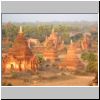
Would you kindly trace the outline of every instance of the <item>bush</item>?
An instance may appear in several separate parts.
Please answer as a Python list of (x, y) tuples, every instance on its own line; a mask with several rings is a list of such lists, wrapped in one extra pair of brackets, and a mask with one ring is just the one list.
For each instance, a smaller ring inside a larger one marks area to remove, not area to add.
[(86, 67), (86, 71), (89, 72), (97, 73), (98, 71), (98, 62), (97, 55), (92, 52), (84, 52), (81, 56), (81, 57), (83, 60), (88, 62), (87, 66)]
[(2, 86), (13, 86), (12, 83), (4, 82), (2, 82)]
[(7, 86), (13, 86), (12, 83), (8, 83)]
[(87, 69), (87, 72), (92, 72), (97, 73), (98, 69), (98, 65), (97, 61), (93, 62), (92, 61), (88, 63), (87, 67), (86, 71)]
[(44, 58), (42, 54), (37, 54), (37, 57), (39, 61), (39, 63), (42, 63), (44, 60)]
[(97, 56), (92, 52), (84, 52), (81, 56), (82, 59), (90, 62), (91, 61), (96, 61), (97, 60)]
[(18, 73), (14, 72), (12, 72), (12, 78), (17, 78), (18, 77)]

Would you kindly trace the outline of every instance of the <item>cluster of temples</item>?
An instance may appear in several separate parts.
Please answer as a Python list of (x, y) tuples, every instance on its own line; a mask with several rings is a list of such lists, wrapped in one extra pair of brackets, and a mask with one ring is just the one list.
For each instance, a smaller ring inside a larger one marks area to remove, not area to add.
[[(16, 38), (11, 48), (9, 48), (9, 50), (7, 54), (2, 57), (2, 68), (4, 73), (10, 72), (14, 70), (17, 71), (24, 71), (31, 70), (36, 71), (39, 65), (38, 60), (38, 59), (35, 54), (35, 53), (39, 52), (44, 55), (43, 56), (45, 60), (50, 60), (51, 62), (55, 62), (59, 57), (58, 52), (59, 50), (63, 50), (66, 46), (65, 46), (64, 42), (58, 34), (58, 33), (54, 31), (54, 29), (53, 28), (49, 37), (46, 36), (45, 40), (42, 44), (37, 40), (36, 39), (34, 40), (30, 39), (32, 40), (27, 41), (22, 30), (22, 27), (20, 27), (20, 29)], [(57, 64), (58, 68), (63, 68), (71, 70), (76, 70), (80, 68), (83, 68), (84, 65), (82, 63), (77, 53), (79, 48), (72, 42), (72, 39), (71, 42), (67, 47), (67, 52), (60, 61), (58, 65)], [(82, 42), (81, 41), (82, 49), (86, 49), (88, 48), (88, 44), (87, 42), (88, 40), (85, 36)], [(32, 52), (32, 50), (30, 48), (31, 45), (30, 44), (31, 41), (35, 41), (35, 44), (39, 43), (37, 44), (39, 45), (34, 46), (33, 51), (35, 52)]]

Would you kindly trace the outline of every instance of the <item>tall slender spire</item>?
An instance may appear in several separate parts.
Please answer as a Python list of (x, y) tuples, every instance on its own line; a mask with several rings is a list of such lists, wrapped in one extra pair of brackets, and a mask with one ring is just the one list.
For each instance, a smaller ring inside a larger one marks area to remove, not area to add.
[(54, 33), (54, 26), (52, 29), (52, 33)]
[(23, 34), (22, 27), (23, 26), (20, 26), (19, 33), (19, 34)]
[(71, 38), (71, 40), (71, 45), (73, 42)]

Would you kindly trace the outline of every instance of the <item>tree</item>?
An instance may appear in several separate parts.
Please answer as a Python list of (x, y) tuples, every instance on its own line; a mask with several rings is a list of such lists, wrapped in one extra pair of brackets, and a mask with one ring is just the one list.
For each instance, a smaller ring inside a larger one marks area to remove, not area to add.
[(92, 52), (84, 52), (81, 56), (81, 57), (83, 60), (88, 62), (88, 65), (86, 67), (86, 71), (88, 72), (92, 72), (97, 73), (98, 71), (98, 62), (97, 55)]
[(38, 54), (36, 55), (38, 59), (40, 64), (44, 61), (44, 58), (42, 54)]

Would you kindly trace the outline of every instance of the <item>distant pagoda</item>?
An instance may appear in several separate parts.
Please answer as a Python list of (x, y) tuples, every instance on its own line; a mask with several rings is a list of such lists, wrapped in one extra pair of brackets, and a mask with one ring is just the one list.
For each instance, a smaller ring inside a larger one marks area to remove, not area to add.
[(57, 58), (57, 51), (54, 49), (48, 49), (50, 50), (46, 49), (43, 51), (43, 55), (46, 61), (47, 60), (48, 60), (52, 62), (55, 62)]
[[(58, 49), (62, 47), (62, 45), (64, 45), (63, 39), (62, 41), (61, 36), (59, 36), (57, 32), (55, 32), (54, 28), (53, 28), (49, 37), (46, 36), (46, 38), (44, 44), (45, 47), (50, 48)], [(63, 44), (62, 44), (62, 43), (63, 43)]]
[(91, 33), (87, 32), (85, 32), (83, 36), (83, 40), (81, 42), (81, 46), (82, 50), (88, 50), (90, 48), (91, 42)]
[(44, 50), (42, 52), (44, 56), (45, 59), (48, 60), (53, 61), (57, 60), (58, 56), (58, 54), (57, 54), (59, 50), (63, 50), (64, 48), (64, 42), (61, 38), (61, 36), (59, 36), (57, 32), (56, 33), (53, 27), (50, 35), (50, 36), (47, 37), (47, 35), (44, 42)]
[(58, 36), (57, 32), (55, 32), (54, 28), (53, 28), (49, 37), (46, 36), (44, 43), (44, 50), (42, 52), (45, 59), (46, 60), (50, 60), (52, 62), (56, 60), (58, 55), (57, 56), (57, 52), (58, 48), (57, 50), (58, 46), (60, 48), (59, 46), (63, 47), (62, 46), (62, 42), (60, 36)]
[(63, 68), (74, 71), (75, 70), (83, 68), (84, 65), (82, 63), (79, 58), (77, 54), (77, 49), (73, 42), (72, 41), (71, 39), (71, 43), (68, 48), (67, 53), (65, 57), (62, 62), (61, 61), (60, 67)]

